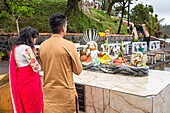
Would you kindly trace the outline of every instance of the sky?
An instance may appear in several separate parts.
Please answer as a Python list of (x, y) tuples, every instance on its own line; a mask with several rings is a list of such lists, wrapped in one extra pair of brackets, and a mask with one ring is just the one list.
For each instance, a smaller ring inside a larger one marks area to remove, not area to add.
[(131, 8), (132, 8), (139, 3), (141, 3), (145, 5), (145, 4), (152, 5), (154, 10), (154, 14), (158, 14), (158, 20), (163, 19), (161, 18), (165, 18), (163, 22), (161, 22), (162, 25), (166, 25), (164, 24), (169, 25), (170, 25), (170, 7), (169, 3), (170, 5), (170, 0), (140, 0), (136, 1), (134, 0), (132, 6), (131, 4)]

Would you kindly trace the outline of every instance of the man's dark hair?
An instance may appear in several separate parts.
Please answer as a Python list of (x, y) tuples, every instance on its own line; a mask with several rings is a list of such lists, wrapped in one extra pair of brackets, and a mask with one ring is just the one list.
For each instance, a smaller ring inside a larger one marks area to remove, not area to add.
[(28, 26), (28, 27), (25, 28), (20, 31), (20, 36), (18, 40), (16, 41), (16, 45), (19, 45), (24, 44), (30, 46), (32, 49), (34, 46), (34, 45), (32, 41), (31, 40), (31, 39), (38, 38), (39, 37), (39, 33), (37, 29), (33, 28)]
[(56, 15), (52, 15), (49, 20), (50, 28), (52, 33), (57, 34), (61, 32), (61, 30), (62, 26), (66, 24), (66, 16), (62, 14), (54, 14)]

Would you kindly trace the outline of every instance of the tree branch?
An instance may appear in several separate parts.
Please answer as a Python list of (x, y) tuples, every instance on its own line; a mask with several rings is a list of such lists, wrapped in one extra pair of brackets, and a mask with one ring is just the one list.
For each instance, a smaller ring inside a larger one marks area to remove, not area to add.
[(12, 14), (13, 19), (12, 17), (13, 21), (16, 21), (16, 18), (14, 14), (12, 12)]
[(12, 12), (10, 7), (8, 3), (7, 4), (7, 0), (4, 0), (4, 4), (6, 7), (10, 15), (12, 15)]
[(18, 16), (17, 20), (19, 20), (19, 19), (22, 14), (21, 12)]

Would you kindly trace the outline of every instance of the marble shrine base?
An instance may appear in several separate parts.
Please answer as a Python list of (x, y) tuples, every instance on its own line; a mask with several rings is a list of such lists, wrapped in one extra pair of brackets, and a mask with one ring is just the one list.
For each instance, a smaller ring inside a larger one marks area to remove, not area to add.
[[(85, 112), (79, 111), (79, 113), (170, 113), (170, 72), (153, 70), (149, 70), (149, 76), (141, 77), (126, 76), (117, 74), (117, 75), (102, 73), (96, 72), (92, 72), (83, 70), (83, 71), (80, 76), (74, 75), (74, 80), (81, 90), (82, 95), (79, 94), (81, 102), (80, 107), (84, 108)], [(11, 108), (10, 99), (9, 87), (9, 83), (5, 84), (0, 87), (0, 113), (6, 113), (10, 112)]]
[[(170, 113), (170, 73), (161, 71), (155, 71), (151, 70), (149, 76), (143, 77), (134, 77), (119, 75), (113, 75), (102, 73), (91, 72), (85, 71), (79, 76), (74, 77), (76, 84), (80, 84), (85, 86), (84, 91), (85, 91), (85, 113), (166, 113)], [(79, 113), (84, 113), (84, 112), (80, 111)]]

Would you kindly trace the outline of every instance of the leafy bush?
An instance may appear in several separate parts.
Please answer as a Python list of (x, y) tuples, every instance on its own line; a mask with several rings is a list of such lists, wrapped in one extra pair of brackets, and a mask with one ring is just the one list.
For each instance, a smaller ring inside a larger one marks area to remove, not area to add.
[(0, 56), (5, 56), (5, 53), (1, 51), (0, 52)]

